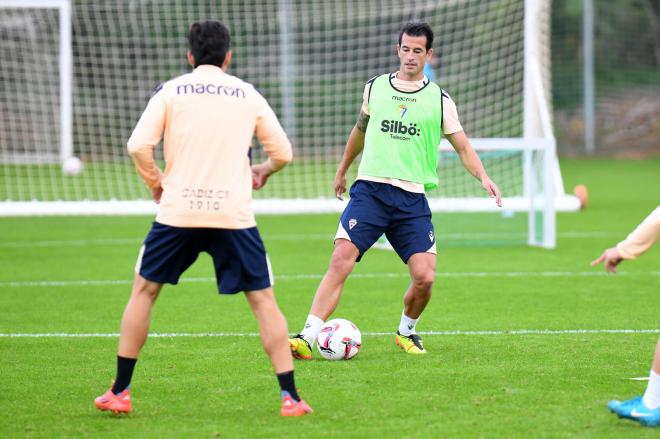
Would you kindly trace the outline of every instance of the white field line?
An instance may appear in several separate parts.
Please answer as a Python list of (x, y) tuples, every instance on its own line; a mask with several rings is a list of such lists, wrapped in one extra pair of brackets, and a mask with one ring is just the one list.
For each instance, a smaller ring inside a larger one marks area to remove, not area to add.
[[(530, 272), (437, 272), (435, 276), (439, 278), (502, 277), (604, 277), (612, 276), (601, 269), (592, 271), (580, 272), (556, 272), (552, 271)], [(0, 288), (45, 287), (90, 286), (119, 285), (131, 285), (133, 281), (128, 279), (104, 280), (61, 280), (39, 281), (8, 281), (0, 282)], [(354, 273), (349, 276), (353, 279), (396, 278), (406, 278), (410, 275), (404, 270), (400, 272), (370, 273)], [(275, 280), (292, 281), (296, 280), (321, 279), (323, 274), (314, 273), (310, 274), (287, 274), (275, 275)], [(215, 277), (198, 277), (196, 278), (181, 278), (180, 283), (215, 283)], [(660, 276), (660, 271), (648, 271), (646, 272), (620, 272), (616, 276)]]
[[(419, 335), (444, 336), (502, 336), (511, 335), (515, 336), (522, 335), (570, 335), (593, 334), (639, 334), (660, 333), (660, 329), (579, 329), (557, 330), (532, 330), (480, 331), (428, 331), (418, 332)], [(115, 338), (120, 335), (117, 333), (0, 333), (0, 338)], [(210, 332), (212, 333), (151, 333), (148, 337), (157, 338), (200, 338), (223, 337), (258, 337), (259, 333)], [(367, 332), (361, 334), (364, 336), (392, 336), (393, 332)]]
[[(139, 245), (143, 242), (144, 237), (139, 238), (104, 238), (84, 240), (53, 240), (0, 242), (0, 248), (31, 248), (35, 247), (39, 248), (54, 247), (78, 247), (98, 245), (105, 246)], [(473, 240), (477, 238), (491, 239), (501, 237), (526, 237), (524, 231), (518, 234), (510, 233), (505, 233), (490, 232), (488, 233), (453, 233), (439, 234), (438, 239), (456, 240), (463, 239)], [(263, 236), (264, 241), (308, 241), (312, 240), (321, 241), (331, 241), (335, 234), (325, 233), (323, 234), (290, 234), (268, 235)], [(582, 239), (602, 237), (613, 238), (625, 236), (626, 232), (608, 232), (594, 231), (592, 232), (562, 232), (558, 233), (558, 238), (578, 239)]]
[(0, 242), (0, 248), (30, 248), (34, 247), (38, 248), (55, 247), (80, 247), (97, 245), (104, 246), (109, 246), (138, 245), (145, 239), (141, 238), (119, 238), (115, 239), (109, 238), (107, 239), (73, 240), (56, 240), (32, 241)]

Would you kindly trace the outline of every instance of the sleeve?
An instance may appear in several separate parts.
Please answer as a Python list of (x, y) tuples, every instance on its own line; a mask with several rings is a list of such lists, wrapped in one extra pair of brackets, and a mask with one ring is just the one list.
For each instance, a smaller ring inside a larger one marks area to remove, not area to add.
[(660, 205), (653, 212), (640, 223), (634, 231), (630, 233), (626, 239), (619, 243), (616, 247), (619, 252), (624, 259), (635, 259), (649, 249), (660, 237)]
[(137, 171), (149, 188), (155, 188), (161, 183), (162, 173), (156, 164), (153, 155), (153, 149), (162, 139), (165, 126), (166, 114), (166, 103), (161, 90), (162, 86), (159, 86), (150, 100), (133, 131), (127, 143), (128, 152), (135, 164)]
[(457, 107), (453, 100), (450, 96), (445, 90), (441, 90), (443, 103), (442, 122), (443, 132), (445, 135), (449, 134), (453, 134), (463, 130), (460, 122), (458, 116)]
[(368, 105), (371, 89), (373, 82), (376, 78), (376, 76), (372, 78), (365, 84), (365, 86), (363, 92), (363, 98), (362, 102), (361, 111), (367, 115), (371, 114), (369, 112)]
[(258, 141), (263, 147), (265, 152), (269, 158), (280, 161), (289, 162), (292, 160), (292, 146), (285, 132), (271, 107), (263, 96), (258, 95), (258, 108), (255, 132)]

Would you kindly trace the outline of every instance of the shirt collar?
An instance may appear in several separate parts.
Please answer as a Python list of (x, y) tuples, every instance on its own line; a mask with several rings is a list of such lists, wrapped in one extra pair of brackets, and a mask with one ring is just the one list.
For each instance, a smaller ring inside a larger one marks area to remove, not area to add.
[(391, 79), (394, 81), (399, 82), (406, 82), (408, 83), (413, 82), (417, 84), (420, 88), (422, 88), (427, 84), (428, 84), (429, 80), (425, 74), (422, 79), (417, 81), (408, 81), (398, 78), (397, 73), (398, 75), (399, 71), (395, 71), (397, 72), (392, 73)]
[(205, 65), (200, 65), (195, 68), (194, 69), (195, 72), (217, 72), (224, 73), (224, 72), (221, 68), (214, 65), (208, 64), (203, 64)]

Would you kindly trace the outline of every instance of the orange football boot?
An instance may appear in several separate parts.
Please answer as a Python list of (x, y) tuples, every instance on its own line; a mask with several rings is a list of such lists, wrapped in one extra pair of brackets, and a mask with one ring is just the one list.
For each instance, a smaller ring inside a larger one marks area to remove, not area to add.
[(282, 398), (281, 415), (284, 416), (301, 416), (305, 415), (309, 413), (313, 413), (313, 409), (303, 400), (296, 402), (288, 393)]
[(94, 402), (97, 408), (103, 411), (111, 411), (115, 413), (128, 413), (132, 410), (130, 390), (126, 389), (116, 396), (111, 389), (104, 394), (96, 398)]

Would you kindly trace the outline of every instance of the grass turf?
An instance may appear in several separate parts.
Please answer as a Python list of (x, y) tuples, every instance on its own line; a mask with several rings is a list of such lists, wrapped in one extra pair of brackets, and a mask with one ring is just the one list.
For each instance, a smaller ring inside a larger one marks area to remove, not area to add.
[[(418, 326), (419, 331), (458, 331), (462, 333), (424, 336), (429, 355), (420, 359), (405, 355), (394, 346), (393, 335), (364, 335), (362, 352), (350, 362), (297, 361), (296, 377), (302, 393), (317, 413), (301, 419), (280, 418), (277, 385), (257, 337), (252, 335), (203, 337), (160, 336), (151, 338), (142, 352), (133, 384), (134, 412), (122, 418), (95, 411), (91, 399), (106, 390), (114, 374), (116, 337), (0, 337), (2, 437), (120, 436), (125, 437), (459, 437), (643, 437), (654, 432), (609, 414), (604, 404), (611, 398), (628, 398), (643, 391), (644, 384), (628, 378), (647, 375), (658, 333), (504, 333), (519, 330), (549, 330), (656, 329), (660, 252), (656, 248), (637, 261), (624, 263), (616, 277), (588, 265), (603, 249), (621, 240), (659, 202), (660, 159), (644, 161), (574, 160), (561, 162), (567, 189), (584, 182), (591, 191), (588, 210), (558, 215), (558, 249), (546, 250), (521, 246), (439, 242), (438, 275), (434, 296)], [(152, 218), (140, 217), (0, 218), (0, 333), (85, 333), (114, 334), (129, 293), (133, 262)], [(314, 291), (329, 259), (337, 215), (307, 216), (262, 216), (258, 221), (276, 274), (276, 293), (293, 333), (303, 324)], [(216, 297), (209, 258), (205, 254), (185, 275), (178, 287), (166, 286), (155, 308), (151, 330), (155, 333), (256, 333), (256, 324), (242, 296)], [(353, 320), (364, 333), (394, 333), (401, 311), (401, 295), (407, 284), (404, 267), (393, 252), (372, 249), (358, 265), (335, 315)], [(457, 217), (435, 215), (439, 230)], [(470, 334), (465, 331), (503, 331), (496, 334)]]

